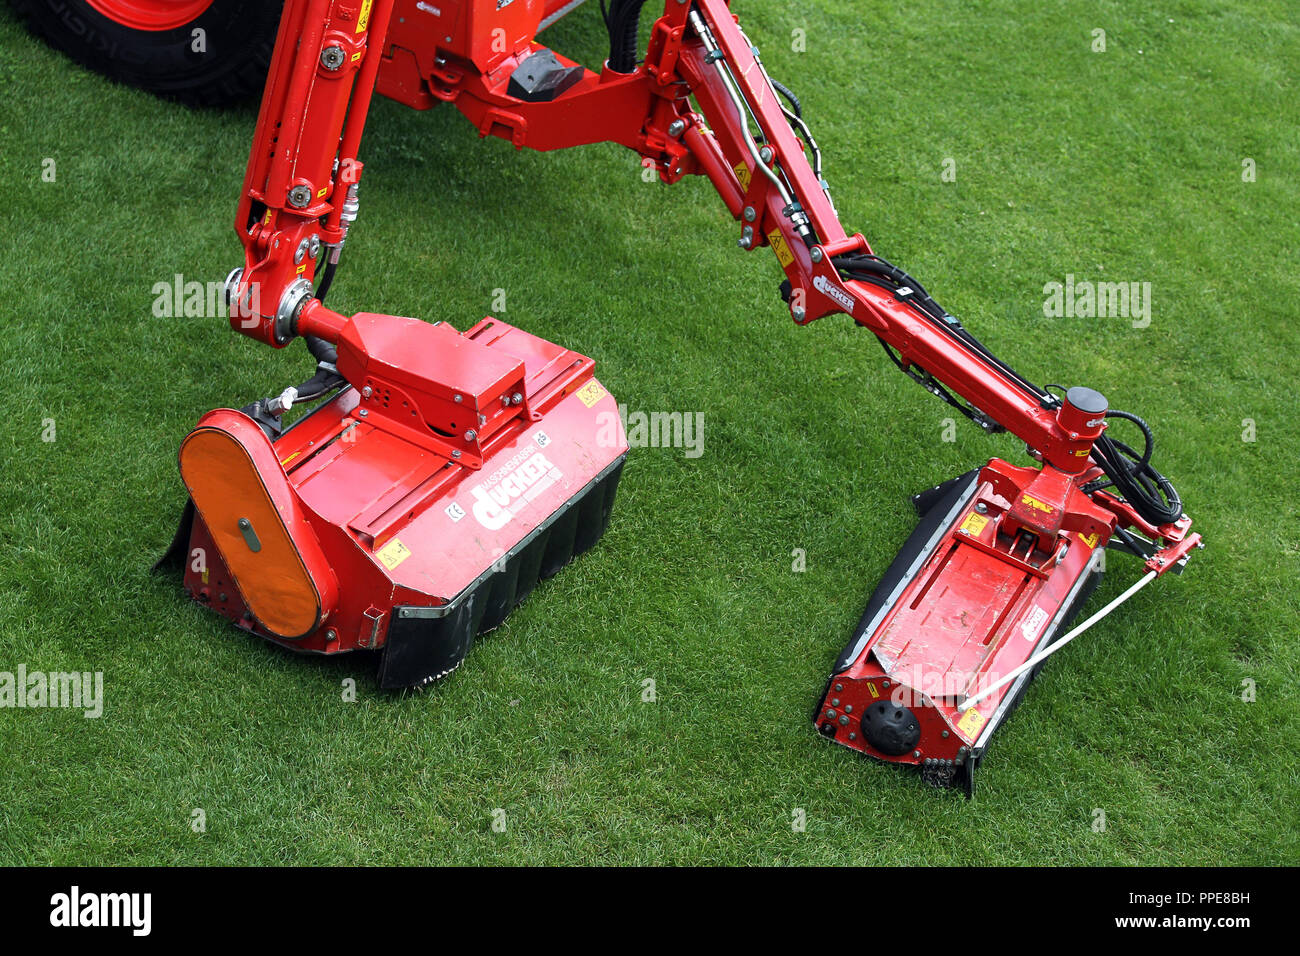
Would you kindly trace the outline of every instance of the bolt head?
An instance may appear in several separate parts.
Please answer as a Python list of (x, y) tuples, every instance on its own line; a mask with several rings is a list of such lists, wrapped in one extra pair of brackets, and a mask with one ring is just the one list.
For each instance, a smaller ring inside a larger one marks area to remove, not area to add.
[(819, 247), (814, 247), (810, 253), (811, 262), (817, 263), (821, 262), (823, 258), (823, 250)]
[(755, 221), (756, 217), (756, 210), (751, 206), (746, 206), (743, 211), (743, 215), (746, 221), (751, 222)]
[(373, 389), (367, 385), (362, 390), (362, 396), (365, 398), (370, 398), (373, 393)]

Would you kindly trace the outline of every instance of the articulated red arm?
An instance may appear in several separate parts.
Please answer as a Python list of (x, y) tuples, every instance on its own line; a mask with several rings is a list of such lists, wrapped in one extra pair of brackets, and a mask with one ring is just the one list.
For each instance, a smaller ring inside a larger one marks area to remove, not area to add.
[[(1007, 494), (1021, 526), (1046, 537), (1067, 529), (1108, 539), (1116, 528), (1135, 528), (1150, 539), (1164, 541), (1164, 548), (1144, 555), (1158, 574), (1178, 564), (1200, 537), (1188, 534), (1191, 525), (1170, 485), (1153, 470), (1134, 481), (1113, 442), (1103, 436), (1107, 411), (1103, 398), (1089, 389), (1073, 390), (1065, 400), (1025, 380), (983, 347), (912, 278), (875, 255), (863, 236), (845, 234), (824, 181), (806, 158), (810, 150), (820, 165), (817, 147), (802, 119), (782, 102), (755, 48), (732, 17), (726, 0), (694, 0), (675, 65), (704, 114), (686, 116), (675, 129), (741, 223), (740, 247), (748, 249), (770, 244), (788, 277), (791, 318), (802, 325), (831, 313), (846, 313), (880, 338), (902, 369), (987, 429), (1005, 428), (1021, 438), (1045, 467), (1032, 477), (989, 469), (990, 478), (1004, 477)], [(1098, 487), (1118, 470), (1129, 500)], [(666, 20), (678, 19), (670, 2)]]
[[(1101, 396), (1085, 388), (1074, 405), (1028, 381), (990, 353), (906, 274), (877, 257), (861, 234), (846, 234), (821, 175), (818, 146), (793, 104), (786, 106), (725, 0), (669, 1), (653, 26), (644, 61), (588, 71), (534, 42), (537, 11), (523, 5), (469, 4), (461, 38), (429, 36), (430, 14), (405, 0), (288, 0), (237, 221), (247, 251), (245, 268), (232, 276), (235, 329), (279, 347), (296, 334), (336, 342), (348, 320), (321, 303), (355, 206), (359, 140), (373, 88), (423, 107), (439, 100), (453, 103), (481, 132), (544, 151), (600, 141), (615, 141), (641, 153), (669, 184), (695, 172), (708, 176), (740, 227), (739, 245), (747, 250), (770, 245), (787, 277), (790, 314), (800, 324), (841, 312), (877, 336), (905, 372), (988, 430), (1009, 429), (1044, 464), (1040, 472), (989, 471), (990, 481), (1002, 475), (1008, 500), (1017, 501), (1014, 518), (1047, 542), (1063, 529), (1105, 540), (1128, 527), (1165, 546), (1147, 557), (1153, 570), (1171, 568), (1197, 540), (1172, 488), (1152, 468), (1136, 476), (1105, 432), (1107, 410)], [(313, 295), (316, 250), (327, 247), (326, 272)], [(485, 49), (480, 40), (499, 31), (508, 39), (504, 50)], [(1132, 551), (1147, 547), (1130, 537)], [(441, 49), (440, 39), (462, 50)]]
[(372, 38), (381, 46), (395, 2), (389, 0), (288, 0), (281, 20), (274, 58), (263, 98), (236, 220), (236, 229), (245, 247), (245, 266), (227, 278), (227, 294), (232, 304), (231, 325), (238, 331), (280, 348), (293, 339), (297, 315), (311, 298), (318, 256), (323, 249), (326, 269), (336, 264), (350, 224), (356, 217), (357, 189), (363, 167), (356, 155), (381, 61), (379, 55), (368, 55)]

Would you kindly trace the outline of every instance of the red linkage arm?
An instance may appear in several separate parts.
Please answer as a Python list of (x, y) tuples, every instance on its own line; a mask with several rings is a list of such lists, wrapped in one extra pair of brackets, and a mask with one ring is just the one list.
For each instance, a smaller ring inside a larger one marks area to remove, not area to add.
[(245, 265), (227, 280), (228, 295), (232, 303), (231, 326), (240, 332), (280, 348), (293, 338), (296, 315), (309, 300), (321, 248), (335, 261), (355, 213), (356, 191), (362, 169), (356, 155), (381, 58), (371, 53), (370, 38), (376, 37), (381, 48), (395, 0), (287, 0), (259, 116), (235, 226), (245, 248)]

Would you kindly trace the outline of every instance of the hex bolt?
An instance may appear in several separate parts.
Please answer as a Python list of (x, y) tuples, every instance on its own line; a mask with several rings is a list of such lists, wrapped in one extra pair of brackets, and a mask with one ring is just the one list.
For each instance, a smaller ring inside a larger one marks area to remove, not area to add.
[(369, 399), (373, 393), (373, 389), (368, 385), (362, 388), (362, 393), (363, 398)]
[(368, 417), (368, 410), (363, 408), (358, 411), (358, 415), (363, 418)]
[(833, 698), (831, 702), (832, 706), (834, 706), (838, 707), (841, 701), (837, 698)]
[(916, 758), (920, 758), (922, 752), (918, 750), (914, 750), (916, 751), (913, 751), (913, 757)]
[(850, 704), (851, 705), (845, 705), (843, 709), (844, 709), (845, 713), (852, 713), (854, 707)]
[(746, 206), (743, 211), (744, 218), (748, 222), (754, 222), (756, 218), (756, 211), (753, 206)]
[(345, 54), (341, 47), (334, 45), (322, 50), (320, 57), (321, 64), (329, 71), (336, 71), (342, 66), (345, 59)]
[(523, 400), (522, 394), (516, 391), (511, 397), (512, 402), (515, 404), (521, 404)]
[(769, 163), (772, 159), (773, 155), (773, 150), (769, 147), (764, 146), (760, 151), (759, 156), (763, 163)]
[(837, 683), (834, 687), (835, 692), (843, 692), (843, 683)]
[(832, 709), (828, 710), (826, 715), (828, 719), (834, 720), (838, 716), (836, 711)]
[(804, 320), (806, 313), (802, 307), (796, 307), (792, 309), (792, 316), (795, 321), (800, 322)]
[(472, 442), (476, 439), (477, 435), (476, 431), (472, 429), (465, 431), (464, 440), (468, 442)]
[(454, 394), (453, 399), (454, 403), (462, 403), (463, 399), (462, 395), (458, 394)]
[(336, 641), (338, 637), (337, 631), (333, 628), (329, 628), (326, 633), (326, 640), (330, 642)]
[(679, 137), (685, 128), (685, 121), (681, 119), (674, 120), (668, 128), (669, 135), (673, 137)]
[(983, 514), (987, 513), (988, 507), (986, 503), (981, 501), (976, 504), (975, 509), (978, 513)]
[(820, 263), (823, 258), (823, 250), (819, 247), (814, 247), (810, 253), (810, 258), (813, 263)]
[(306, 208), (310, 203), (312, 195), (311, 189), (306, 185), (300, 184), (291, 188), (288, 193), (288, 203), (296, 208)]
[(847, 726), (849, 722), (849, 718), (846, 716), (840, 716), (839, 722), (841, 726)]
[(887, 679), (882, 681), (882, 687), (888, 689), (891, 685), (891, 681)]
[(463, 453), (458, 449), (454, 449), (452, 452), (452, 457), (455, 459), (459, 459)]

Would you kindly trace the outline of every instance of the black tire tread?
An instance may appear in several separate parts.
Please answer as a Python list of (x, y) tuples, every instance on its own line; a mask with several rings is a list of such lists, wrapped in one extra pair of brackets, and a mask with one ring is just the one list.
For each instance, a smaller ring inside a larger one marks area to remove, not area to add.
[[(249, 10), (246, 33), (240, 35), (243, 45), (233, 49), (231, 54), (214, 61), (210, 68), (194, 70), (182, 75), (164, 75), (143, 71), (112, 55), (93, 55), (62, 19), (67, 13), (101, 19), (83, 0), (9, 0), (10, 5), (29, 31), (84, 66), (117, 81), (187, 105), (199, 107), (227, 107), (252, 101), (261, 94), (272, 55), (282, 5), (280, 1), (216, 0), (208, 12), (236, 7)], [(188, 32), (189, 25), (178, 29)]]

